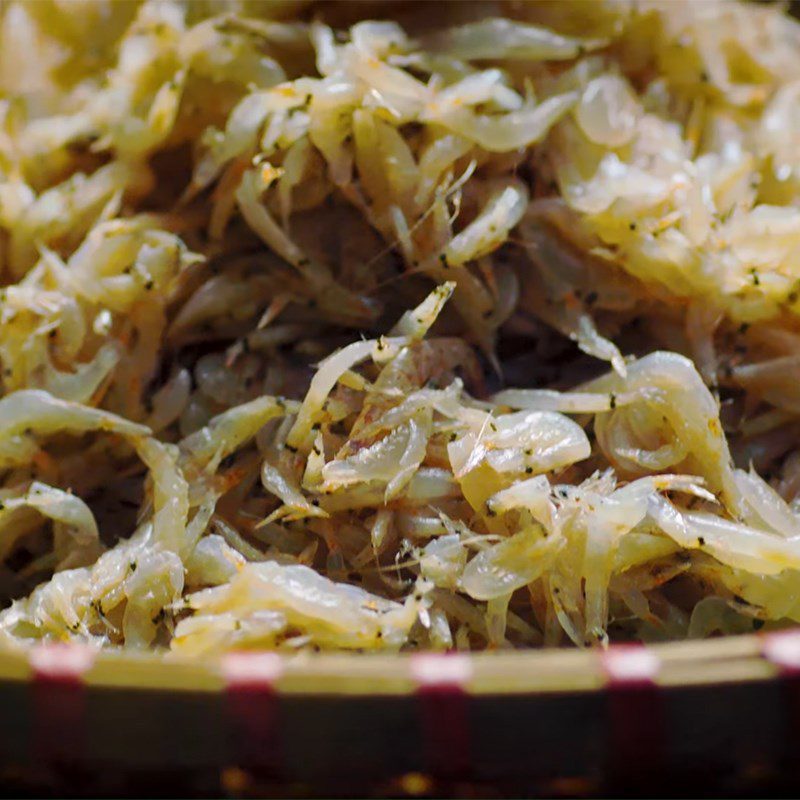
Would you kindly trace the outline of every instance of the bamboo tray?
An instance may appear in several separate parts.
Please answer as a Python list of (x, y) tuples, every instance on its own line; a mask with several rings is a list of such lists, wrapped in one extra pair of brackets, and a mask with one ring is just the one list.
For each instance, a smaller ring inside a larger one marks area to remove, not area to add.
[[(800, 629), (768, 634), (643, 647), (619, 645), (604, 651), (497, 652), (488, 654), (354, 655), (299, 655), (289, 658), (268, 653), (234, 653), (218, 661), (164, 661), (152, 655), (99, 654), (67, 645), (44, 645), (25, 654), (0, 652), (0, 780), (29, 775), (82, 776), (90, 787), (92, 776), (181, 775), (179, 786), (195, 794), (275, 792), (413, 795), (444, 791), (457, 794), (513, 791), (531, 794), (589, 795), (610, 789), (655, 794), (686, 783), (726, 792), (777, 786), (792, 792), (800, 785), (797, 757), (800, 729), (800, 633)], [(160, 783), (175, 794), (175, 783)]]

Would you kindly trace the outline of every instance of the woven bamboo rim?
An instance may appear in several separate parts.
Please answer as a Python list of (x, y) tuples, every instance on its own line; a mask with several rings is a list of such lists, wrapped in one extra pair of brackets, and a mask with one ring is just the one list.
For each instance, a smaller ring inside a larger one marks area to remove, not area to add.
[[(469, 669), (462, 686), (472, 695), (589, 692), (600, 690), (608, 683), (600, 650), (550, 650), (544, 651), (474, 653), (461, 655)], [(281, 668), (273, 686), (280, 694), (404, 695), (413, 693), (419, 685), (413, 669), (417, 655), (317, 654), (300, 653), (281, 657)], [(765, 635), (755, 634), (701, 641), (679, 642), (651, 645), (646, 648), (658, 661), (656, 684), (663, 688), (763, 681), (778, 677), (781, 668), (764, 656)], [(90, 687), (127, 688), (215, 693), (224, 691), (226, 684), (222, 659), (202, 659), (164, 658), (154, 653), (100, 652), (83, 676), (84, 684)], [(28, 682), (33, 678), (30, 653), (0, 651), (0, 681)], [(794, 636), (794, 630), (771, 636)], [(797, 635), (800, 649), (800, 629)]]

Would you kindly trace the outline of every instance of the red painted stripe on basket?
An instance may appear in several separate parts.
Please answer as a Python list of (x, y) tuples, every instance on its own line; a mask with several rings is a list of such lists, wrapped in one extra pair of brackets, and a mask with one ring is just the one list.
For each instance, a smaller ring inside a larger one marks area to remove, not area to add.
[(468, 656), (456, 653), (428, 653), (412, 655), (411, 660), (411, 674), (417, 686), (423, 755), (427, 767), (435, 777), (445, 779), (462, 778), (470, 773), (470, 741), (468, 695), (467, 686), (472, 674), (472, 664)]
[(762, 656), (778, 668), (783, 679), (786, 708), (788, 712), (788, 720), (785, 752), (788, 757), (794, 759), (800, 742), (800, 628), (764, 634), (761, 638), (761, 648)]
[(778, 667), (782, 674), (789, 676), (800, 675), (800, 629), (791, 629), (772, 632), (761, 636), (761, 649), (763, 657)]
[(661, 696), (656, 680), (660, 667), (659, 659), (652, 651), (641, 645), (615, 645), (601, 653), (601, 665), (606, 676), (609, 705), (609, 772), (614, 781), (635, 781), (641, 776), (652, 776), (664, 767), (664, 715)]
[(34, 646), (29, 653), (29, 661), (33, 671), (31, 684), (32, 700), (32, 758), (51, 763), (68, 763), (82, 760), (86, 756), (87, 716), (86, 690), (84, 676), (93, 664), (96, 652), (86, 646), (49, 643)]
[(274, 684), (284, 669), (281, 657), (274, 653), (252, 652), (233, 652), (223, 658), (222, 669), (226, 684), (227, 703), (226, 707), (232, 740), (233, 755), (241, 766), (265, 771), (276, 776), (280, 771), (282, 763), (281, 744), (279, 730), (277, 693)]

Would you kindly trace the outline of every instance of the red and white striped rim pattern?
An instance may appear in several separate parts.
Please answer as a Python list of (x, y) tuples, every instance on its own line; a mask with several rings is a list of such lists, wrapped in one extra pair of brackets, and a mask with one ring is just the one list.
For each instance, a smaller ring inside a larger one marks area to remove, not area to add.
[(83, 678), (94, 662), (97, 651), (87, 647), (54, 643), (47, 643), (33, 647), (29, 654), (32, 676), (31, 685), (33, 717), (32, 722), (32, 746), (35, 755), (46, 763), (84, 761), (88, 754), (86, 746), (87, 723), (86, 716), (86, 686)]
[(626, 778), (635, 778), (636, 774), (652, 776), (664, 769), (664, 718), (662, 697), (656, 680), (662, 664), (656, 654), (642, 645), (628, 644), (609, 648), (600, 654), (601, 666), (607, 680), (610, 772), (617, 781)]
[(777, 668), (784, 685), (783, 692), (787, 717), (787, 745), (786, 750), (790, 757), (795, 758), (800, 741), (800, 629), (791, 629), (764, 634), (761, 639), (761, 655)]
[(222, 663), (222, 671), (226, 684), (226, 708), (232, 739), (231, 746), (242, 766), (266, 772), (274, 777), (280, 777), (282, 759), (280, 729), (279, 706), (275, 683), (283, 671), (283, 661), (277, 654), (266, 652), (234, 652), (225, 656)]
[[(607, 772), (617, 778), (638, 771), (651, 776), (667, 766), (670, 741), (665, 725), (668, 688), (661, 679), (666, 663), (661, 656), (663, 649), (634, 645), (616, 645), (590, 655), (602, 676), (602, 685), (596, 690), (584, 686), (581, 693), (602, 695), (605, 709), (600, 727), (606, 731)], [(479, 683), (476, 665), (479, 660), (463, 653), (424, 653), (402, 658), (409, 688), (399, 691), (408, 701), (421, 757), (419, 768), (440, 779), (468, 779), (487, 731), (475, 730), (475, 703), (487, 692), (475, 689)], [(221, 697), (230, 761), (238, 765), (278, 779), (286, 772), (287, 732), (282, 715), (281, 678), (294, 669), (292, 660), (269, 652), (236, 652), (224, 657), (217, 667), (223, 691), (209, 694)], [(90, 721), (86, 702), (96, 683), (86, 678), (99, 654), (91, 648), (52, 643), (32, 648), (28, 655), (32, 675), (26, 689), (30, 694), (31, 749), (35, 757), (46, 762), (61, 763), (92, 760), (87, 748)], [(780, 711), (800, 744), (800, 628), (751, 637), (750, 653), (775, 666), (788, 694)], [(372, 690), (351, 692), (363, 700), (377, 694)], [(536, 693), (522, 690), (511, 694), (522, 697)], [(762, 680), (771, 680), (769, 671), (764, 671)], [(295, 682), (292, 695), (299, 693)]]
[(772, 663), (785, 675), (800, 675), (800, 629), (790, 629), (764, 634), (761, 638), (761, 650), (763, 657)]
[(472, 675), (472, 665), (468, 656), (460, 653), (425, 653), (412, 656), (410, 664), (411, 673), (416, 685), (416, 693), (419, 705), (420, 733), (426, 763), (431, 773), (436, 777), (446, 779), (469, 774), (471, 762), (471, 728), (469, 716), (469, 682)]

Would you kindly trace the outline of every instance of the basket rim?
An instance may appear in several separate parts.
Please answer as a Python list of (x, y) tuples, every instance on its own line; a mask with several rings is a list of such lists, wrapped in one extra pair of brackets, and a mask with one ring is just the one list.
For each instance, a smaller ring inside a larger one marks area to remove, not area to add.
[(272, 651), (238, 651), (232, 654), (201, 658), (180, 657), (152, 652), (94, 651), (83, 645), (59, 643), (38, 644), (27, 650), (0, 649), (0, 682), (27, 682), (36, 678), (42, 652), (49, 652), (48, 661), (60, 671), (82, 653), (86, 665), (80, 669), (82, 681), (87, 687), (213, 693), (224, 692), (229, 681), (232, 659), (245, 663), (256, 679), (266, 679), (282, 694), (409, 695), (418, 691), (426, 664), (445, 675), (458, 673), (458, 682), (472, 695), (600, 692), (609, 684), (608, 656), (625, 650), (645, 653), (654, 666), (653, 680), (659, 687), (672, 688), (776, 679), (788, 669), (800, 670), (800, 627), (762, 634), (750, 634), (699, 641), (686, 641), (641, 645), (612, 644), (607, 650), (595, 649), (396, 654), (300, 653), (289, 655)]

